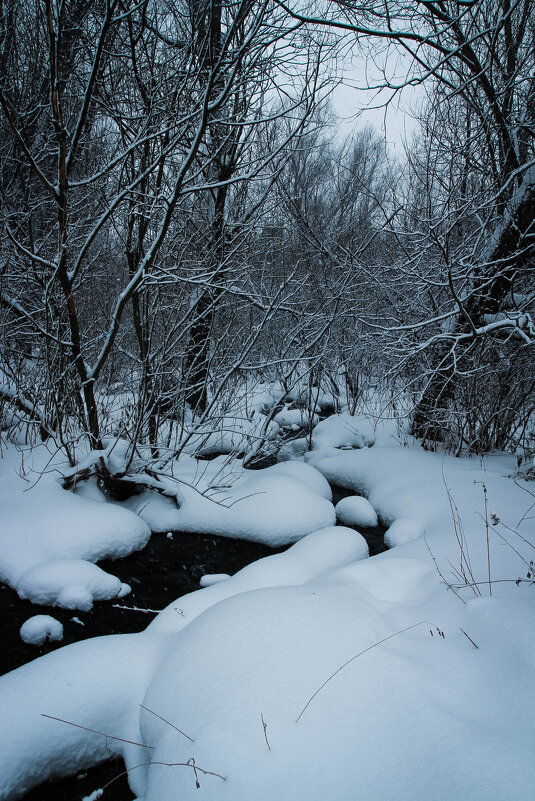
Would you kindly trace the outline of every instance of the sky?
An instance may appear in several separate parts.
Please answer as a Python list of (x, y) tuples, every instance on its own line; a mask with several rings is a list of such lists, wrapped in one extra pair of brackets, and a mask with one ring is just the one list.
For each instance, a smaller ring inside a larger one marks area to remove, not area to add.
[(399, 54), (374, 54), (353, 51), (346, 53), (344, 57), (338, 61), (338, 73), (341, 81), (332, 96), (333, 111), (340, 118), (342, 137), (350, 133), (352, 129), (370, 124), (384, 137), (390, 149), (397, 155), (403, 155), (403, 142), (408, 141), (419, 126), (412, 113), (424, 99), (424, 93), (421, 87), (406, 86), (395, 94), (390, 90), (365, 87), (378, 85), (384, 80), (383, 71), (395, 84), (401, 84), (406, 77), (410, 62)]

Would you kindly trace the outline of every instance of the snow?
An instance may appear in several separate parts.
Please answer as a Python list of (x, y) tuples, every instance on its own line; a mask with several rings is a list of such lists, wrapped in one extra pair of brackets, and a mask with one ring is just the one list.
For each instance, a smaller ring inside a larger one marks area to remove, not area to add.
[(206, 457), (215, 454), (246, 453), (255, 447), (259, 438), (264, 434), (268, 439), (277, 436), (280, 427), (272, 420), (265, 431), (266, 418), (262, 415), (254, 412), (250, 417), (233, 415), (214, 419), (201, 426), (192, 427), (190, 431), (184, 429), (184, 451), (189, 454), (194, 454)]
[(80, 559), (58, 559), (49, 561), (31, 568), (20, 577), (17, 586), (18, 595), (22, 598), (26, 598), (37, 604), (59, 606), (67, 609), (90, 610), (94, 600), (106, 600), (123, 597), (131, 591), (130, 585), (121, 582), (118, 578), (107, 573), (95, 564)]
[(64, 605), (68, 608), (89, 609), (93, 599), (112, 598), (125, 591), (120, 580), (105, 573), (92, 563), (106, 558), (118, 559), (142, 548), (150, 538), (150, 529), (139, 517), (128, 510), (107, 502), (94, 486), (88, 491), (99, 498), (85, 497), (63, 489), (59, 482), (60, 470), (66, 469), (58, 454), (50, 454), (43, 445), (21, 452), (12, 445), (5, 448), (1, 461), (0, 504), (2, 511), (2, 527), (0, 531), (0, 579), (34, 602)]
[(201, 587), (206, 587), (214, 585), (226, 580), (230, 578), (230, 575), (225, 573), (221, 573), (219, 574), (206, 574), (201, 577), (199, 582)]
[(98, 788), (89, 795), (84, 797), (81, 801), (96, 801), (102, 797), (104, 793), (104, 791), (102, 788)]
[(286, 406), (283, 410), (274, 416), (273, 422), (283, 429), (297, 431), (304, 428), (309, 428), (314, 426), (319, 422), (319, 416), (313, 413), (312, 417), (306, 409), (292, 409)]
[(347, 413), (333, 415), (320, 422), (314, 429), (312, 441), (315, 449), (326, 446), (338, 448), (354, 448), (358, 449), (371, 446), (375, 441), (375, 427), (369, 419), (363, 416), (353, 416)]
[[(0, 706), (5, 724), (0, 739), (0, 800), (11, 801), (50, 776), (76, 771), (118, 753), (125, 758), (132, 790), (141, 801), (209, 800), (316, 801), (467, 799), (474, 801), (532, 800), (534, 780), (535, 626), (533, 582), (527, 577), (535, 543), (532, 484), (513, 477), (514, 459), (500, 453), (483, 460), (463, 459), (392, 443), (392, 426), (376, 432), (376, 444), (369, 448), (376, 425), (340, 416), (317, 426), (306, 462), (284, 461), (267, 470), (234, 472), (217, 462), (201, 469), (190, 456), (181, 458), (166, 486), (173, 487), (181, 507), (160, 496), (141, 513), (168, 530), (200, 530), (273, 542), (296, 542), (286, 551), (260, 559), (231, 577), (205, 576), (210, 585), (175, 600), (140, 633), (91, 639), (60, 649), (0, 678)], [(368, 559), (366, 541), (355, 530), (336, 525), (326, 479), (364, 497), (344, 499), (352, 520), (377, 513), (388, 526), (390, 550)], [(97, 521), (102, 509), (127, 513), (114, 504), (90, 501)], [(130, 508), (147, 503), (147, 495), (129, 499)], [(11, 515), (11, 538), (20, 533), (20, 523)], [(89, 504), (89, 500), (63, 493), (65, 498)], [(54, 553), (54, 560), (80, 558)]]
[(20, 634), (21, 638), (25, 643), (40, 646), (48, 640), (59, 641), (63, 640), (63, 627), (61, 623), (54, 618), (48, 615), (35, 615), (25, 621), (20, 630)]
[(357, 496), (349, 496), (339, 501), (335, 508), (336, 517), (342, 524), (350, 526), (375, 527), (378, 525), (378, 520), (377, 515), (374, 509), (367, 499)]
[(230, 486), (206, 486), (216, 467), (206, 472), (196, 486), (183, 482), (192, 479), (188, 473), (183, 474), (184, 480), (174, 481), (161, 479), (176, 496), (179, 508), (171, 500), (148, 491), (129, 499), (126, 504), (130, 510), (138, 512), (153, 531), (166, 532), (171, 529), (179, 531), (209, 534), (261, 542), (274, 547), (292, 543), (314, 531), (335, 524), (335, 515), (327, 482), (319, 473), (308, 465), (287, 462), (257, 471), (246, 471)]

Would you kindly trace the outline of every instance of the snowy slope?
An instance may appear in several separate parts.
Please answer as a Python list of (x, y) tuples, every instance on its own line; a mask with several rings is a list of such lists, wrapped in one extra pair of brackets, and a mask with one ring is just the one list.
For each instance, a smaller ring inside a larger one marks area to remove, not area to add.
[[(0, 750), (0, 799), (14, 799), (38, 780), (99, 761), (106, 755), (105, 737), (41, 716), (42, 712), (132, 742), (110, 741), (112, 750), (125, 756), (132, 788), (142, 801), (169, 801), (195, 799), (343, 801), (428, 801), (432, 799), (478, 801), (531, 800), (535, 778), (534, 670), (535, 664), (535, 589), (530, 568), (535, 542), (532, 485), (511, 479), (512, 461), (504, 455), (484, 460), (456, 459), (394, 444), (390, 434), (378, 431), (375, 446), (342, 451), (324, 438), (307, 458), (308, 466), (294, 461), (253, 480), (267, 483), (271, 499), (287, 497), (280, 481), (294, 482), (303, 488), (286, 507), (297, 520), (307, 518), (301, 504), (328, 502), (322, 477), (360, 492), (387, 526), (391, 550), (369, 559), (360, 536), (350, 529), (328, 527), (304, 537), (285, 553), (259, 560), (234, 576), (175, 601), (141, 634), (100, 638), (65, 647), (0, 679), (0, 703), (7, 721)], [(205, 499), (198, 492), (187, 513), (203, 521)], [(287, 535), (283, 516), (269, 518)], [(366, 426), (360, 444), (370, 444)], [(250, 525), (254, 506), (246, 512)]]

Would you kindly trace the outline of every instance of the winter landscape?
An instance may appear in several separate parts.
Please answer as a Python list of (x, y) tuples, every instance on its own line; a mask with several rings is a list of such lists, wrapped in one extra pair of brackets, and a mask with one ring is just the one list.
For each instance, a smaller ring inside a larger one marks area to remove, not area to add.
[[(481, 0), (436, 3), (249, 0), (8, 0), (0, 5), (0, 141), (2, 220), (0, 255), (0, 597), (3, 636), (0, 663), (0, 801), (186, 801), (191, 798), (221, 801), (531, 801), (535, 784), (535, 376), (534, 363), (535, 147), (535, 1)], [(405, 90), (418, 88), (410, 122), (382, 130), (358, 109), (376, 105), (403, 122)]]

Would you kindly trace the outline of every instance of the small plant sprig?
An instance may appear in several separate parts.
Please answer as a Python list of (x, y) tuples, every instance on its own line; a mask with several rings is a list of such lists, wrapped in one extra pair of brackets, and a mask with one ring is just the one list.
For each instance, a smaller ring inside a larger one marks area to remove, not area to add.
[[(191, 757), (185, 762), (171, 762), (159, 761), (151, 759), (145, 762), (132, 766), (115, 777), (103, 787), (99, 798), (103, 795), (104, 791), (114, 782), (132, 770), (141, 767), (156, 765), (171, 767), (189, 767), (194, 771), (196, 789), (200, 788), (200, 783), (199, 774), (215, 776), (226, 782), (226, 777), (216, 772), (201, 768), (196, 762), (195, 757)], [(138, 746), (150, 750), (154, 750), (154, 746), (141, 743), (131, 740), (112, 735), (54, 716), (43, 713), (40, 716), (53, 720), (81, 729), (90, 733), (96, 734), (105, 738), (107, 750), (112, 750), (108, 748), (108, 740), (114, 740), (125, 743)], [(191, 742), (195, 742), (194, 738), (187, 734), (165, 718), (160, 715), (149, 708), (141, 704), (140, 707), (150, 713), (177, 731)]]

